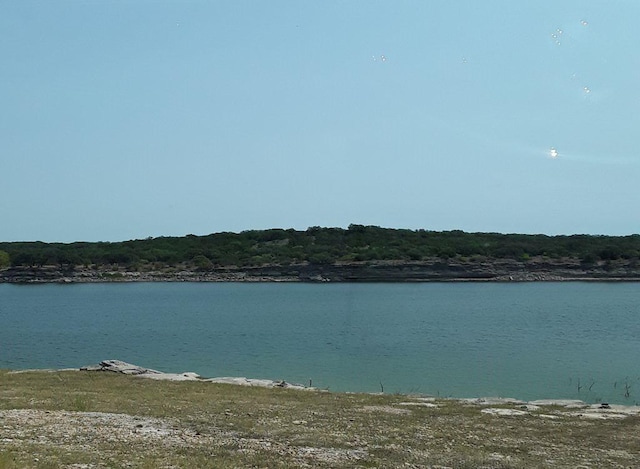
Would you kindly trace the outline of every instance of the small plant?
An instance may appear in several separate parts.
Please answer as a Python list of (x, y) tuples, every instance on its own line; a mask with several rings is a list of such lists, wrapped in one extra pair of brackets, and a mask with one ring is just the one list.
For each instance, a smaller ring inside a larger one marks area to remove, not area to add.
[(118, 280), (123, 278), (124, 277), (123, 273), (119, 272), (102, 272), (100, 275), (102, 278), (110, 280)]
[(73, 400), (71, 406), (71, 410), (79, 412), (87, 412), (90, 407), (90, 400), (85, 396), (80, 395), (76, 395)]
[(13, 469), (18, 467), (13, 451), (4, 451), (4, 450), (0, 452), (0, 469)]

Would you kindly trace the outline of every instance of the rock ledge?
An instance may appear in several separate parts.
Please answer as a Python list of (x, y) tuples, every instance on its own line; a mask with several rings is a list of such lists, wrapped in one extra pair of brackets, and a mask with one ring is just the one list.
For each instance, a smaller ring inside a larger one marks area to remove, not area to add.
[(273, 388), (314, 389), (303, 385), (289, 383), (283, 380), (277, 381), (265, 379), (253, 379), (242, 377), (233, 377), (203, 378), (199, 375), (193, 372), (173, 373), (166, 373), (156, 370), (142, 367), (119, 360), (110, 359), (101, 361), (99, 364), (81, 367), (79, 371), (85, 371), (112, 372), (146, 378), (159, 380), (180, 381), (196, 381), (242, 385), (247, 386), (256, 386)]

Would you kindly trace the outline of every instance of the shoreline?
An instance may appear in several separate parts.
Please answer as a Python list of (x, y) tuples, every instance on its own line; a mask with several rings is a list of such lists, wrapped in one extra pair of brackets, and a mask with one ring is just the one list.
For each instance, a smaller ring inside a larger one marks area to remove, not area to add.
[(93, 268), (77, 266), (65, 267), (56, 266), (16, 267), (0, 270), (0, 283), (19, 284), (40, 284), (164, 282), (186, 282), (209, 283), (227, 282), (248, 283), (377, 283), (486, 282), (513, 283), (544, 282), (640, 282), (640, 269), (629, 266), (597, 266), (585, 267), (578, 262), (566, 260), (562, 262), (540, 261), (523, 262), (500, 260), (481, 263), (435, 260), (418, 262), (384, 261), (369, 263), (349, 263), (325, 265), (304, 264), (283, 266), (271, 265), (256, 267), (224, 267), (203, 271), (173, 266), (161, 270), (141, 271), (112, 266)]
[[(483, 407), (483, 413), (488, 413), (496, 415), (513, 416), (525, 415), (532, 411), (538, 411), (542, 407), (560, 407), (573, 412), (577, 416), (596, 419), (623, 418), (634, 416), (640, 416), (640, 406), (636, 405), (611, 404), (604, 402), (590, 404), (582, 400), (557, 398), (553, 399), (544, 399), (524, 400), (508, 397), (442, 397), (408, 394), (399, 394), (416, 401), (405, 405), (421, 405), (429, 407), (437, 400), (443, 400), (457, 402), (463, 404)], [(260, 379), (241, 377), (221, 377), (205, 378), (193, 372), (169, 373), (143, 367), (114, 359), (108, 359), (94, 365), (89, 365), (78, 368), (9, 370), (9, 374), (71, 372), (88, 372), (113, 373), (160, 381), (181, 382), (185, 381), (218, 384), (227, 384), (239, 386), (288, 389), (302, 391), (337, 393), (334, 391), (329, 391), (281, 380)], [(386, 395), (382, 393), (336, 392), (340, 394), (359, 394)], [(511, 405), (512, 409), (501, 407)]]

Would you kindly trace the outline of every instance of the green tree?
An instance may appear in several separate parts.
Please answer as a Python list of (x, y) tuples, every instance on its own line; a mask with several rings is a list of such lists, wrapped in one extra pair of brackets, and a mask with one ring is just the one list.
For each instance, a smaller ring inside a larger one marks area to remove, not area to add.
[(200, 270), (210, 270), (213, 266), (213, 264), (210, 259), (203, 255), (197, 255), (192, 259), (192, 263)]
[(10, 261), (10, 257), (8, 253), (5, 251), (0, 250), (0, 269), (9, 267), (11, 265)]

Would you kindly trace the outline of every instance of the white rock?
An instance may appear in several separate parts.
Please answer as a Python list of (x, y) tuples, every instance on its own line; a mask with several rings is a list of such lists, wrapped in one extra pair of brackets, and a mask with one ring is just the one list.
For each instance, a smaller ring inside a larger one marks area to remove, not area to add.
[(473, 398), (459, 399), (459, 401), (470, 404), (481, 405), (491, 405), (514, 404), (525, 404), (525, 402), (513, 398), (491, 397), (484, 397), (480, 398)]
[(587, 406), (587, 404), (580, 400), (562, 399), (545, 399), (541, 400), (530, 401), (529, 404), (533, 405), (542, 406), (560, 406), (568, 408), (583, 408)]
[(438, 406), (439, 405), (429, 402), (401, 402), (396, 405), (407, 406), (415, 406), (433, 408), (437, 408)]
[(520, 416), (528, 414), (526, 411), (514, 409), (498, 408), (486, 408), (481, 410), (481, 413), (483, 413), (501, 416)]

